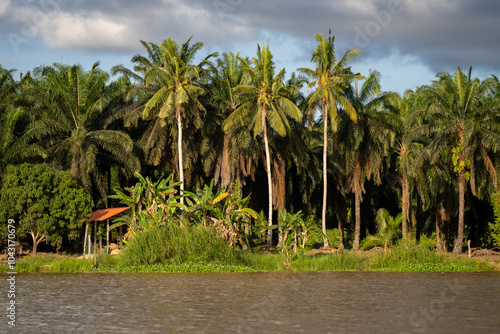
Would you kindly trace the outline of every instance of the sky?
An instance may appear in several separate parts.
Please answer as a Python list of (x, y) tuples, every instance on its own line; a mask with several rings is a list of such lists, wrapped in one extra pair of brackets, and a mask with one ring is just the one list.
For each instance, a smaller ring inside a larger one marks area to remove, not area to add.
[(303, 67), (315, 68), (310, 61), (316, 43), (315, 32), (327, 36), (330, 28), (335, 38), (335, 50), (339, 59), (347, 49), (357, 47), (362, 54), (351, 62), (352, 69), (366, 76), (371, 68), (381, 72), (382, 91), (402, 91), (431, 83), (438, 71), (452, 72), (458, 67), (467, 69), (472, 65), (474, 77), (484, 78), (492, 74), (500, 75), (500, 1), (494, 0), (228, 0), (0, 0), (0, 65), (8, 69), (16, 69), (18, 75), (41, 65), (50, 65), (54, 63), (80, 64), (89, 70), (94, 62), (100, 61), (101, 68), (108, 71), (113, 65), (121, 64), (132, 69), (131, 58), (137, 54), (146, 54), (140, 40), (159, 44), (170, 36), (181, 44), (193, 35), (192, 41), (205, 43), (198, 56), (203, 57), (215, 51), (222, 52), (229, 51), (251, 57), (255, 56), (257, 45), (267, 40), (277, 68), (285, 68), (287, 75)]

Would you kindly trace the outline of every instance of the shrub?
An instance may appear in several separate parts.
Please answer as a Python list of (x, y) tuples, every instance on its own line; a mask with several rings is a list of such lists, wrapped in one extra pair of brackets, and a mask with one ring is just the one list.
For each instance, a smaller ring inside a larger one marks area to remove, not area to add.
[(211, 262), (226, 263), (234, 261), (234, 257), (233, 250), (225, 242), (222, 238), (218, 237), (216, 231), (210, 228), (205, 228), (201, 226), (187, 226), (181, 227), (175, 224), (169, 224), (164, 226), (154, 225), (149, 228), (143, 230), (137, 231), (136, 235), (126, 246), (122, 255), (122, 259), (125, 265), (137, 266), (140, 265), (148, 265), (160, 263), (177, 264), (187, 262), (198, 262), (207, 263)]

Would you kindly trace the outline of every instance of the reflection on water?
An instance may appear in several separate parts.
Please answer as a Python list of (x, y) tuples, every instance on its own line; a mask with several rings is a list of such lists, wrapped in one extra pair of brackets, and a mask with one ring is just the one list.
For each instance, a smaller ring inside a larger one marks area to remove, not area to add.
[[(183, 274), (18, 274), (16, 302), (17, 306), (16, 332), (23, 333), (294, 333), (500, 333), (500, 273), (392, 273), (346, 272), (281, 273)], [(7, 302), (3, 292), (0, 298), (2, 308)], [(3, 316), (0, 332), (7, 327)]]

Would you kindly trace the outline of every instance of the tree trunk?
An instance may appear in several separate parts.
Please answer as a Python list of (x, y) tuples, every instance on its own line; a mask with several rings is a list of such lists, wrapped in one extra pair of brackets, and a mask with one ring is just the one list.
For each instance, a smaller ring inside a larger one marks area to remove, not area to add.
[(409, 194), (408, 183), (405, 177), (403, 176), (401, 177), (402, 195), (402, 213), (403, 217), (402, 226), (402, 234), (404, 239), (408, 239), (409, 238), (408, 234), (409, 226), (408, 224), (410, 216)]
[(436, 240), (437, 244), (436, 249), (437, 252), (444, 252), (444, 249), (442, 239), (442, 217), (443, 217), (442, 213), (443, 207), (442, 203), (439, 203), (436, 209)]
[(327, 197), (327, 129), (328, 119), (326, 102), (323, 100), (323, 124), (324, 122), (323, 129), (323, 194), (322, 215), (322, 219), (323, 245), (324, 249), (329, 247), (328, 240), (326, 234), (326, 219)]
[(39, 239), (38, 234), (37, 232), (35, 236), (35, 233), (33, 232), (28, 232), (31, 234), (33, 242), (33, 247), (32, 254), (36, 254), (37, 252), (37, 247), (45, 238), (45, 234), (43, 234)]
[[(268, 227), (272, 226), (272, 216), (273, 212), (272, 199), (272, 182), (271, 165), (268, 140), (267, 133), (266, 115), (267, 113), (266, 105), (264, 104), (262, 114), (262, 130), (264, 139), (266, 159), (267, 174), (268, 182), (268, 193), (269, 197), (268, 202)], [(269, 227), (267, 238), (267, 246), (270, 247), (272, 246), (272, 231)]]
[[(182, 139), (182, 125), (181, 120), (180, 105), (177, 105), (176, 108), (177, 127), (178, 129), (178, 161), (179, 171), (180, 191), (181, 196), (184, 192), (184, 181), (183, 160)], [(184, 204), (184, 199), (182, 196), (179, 203)]]
[(360, 188), (355, 191), (355, 237), (353, 247), (354, 251), (359, 249), (360, 242), (361, 224), (361, 214), (360, 210), (361, 202), (361, 189)]
[(339, 238), (339, 245), (338, 249), (341, 251), (344, 250), (344, 239), (343, 230), (342, 215), (340, 214), (340, 210), (337, 206), (337, 214), (336, 212), (338, 224)]
[(361, 233), (361, 209), (362, 195), (363, 189), (361, 183), (361, 167), (359, 157), (355, 164), (354, 177), (354, 181), (353, 179), (354, 184), (355, 202), (355, 237), (353, 245), (354, 251), (359, 249)]
[(462, 253), (463, 241), (463, 235), (465, 215), (465, 187), (466, 183), (465, 176), (465, 169), (461, 169), (459, 173), (459, 212), (458, 225), (457, 238), (456, 236), (453, 252), (458, 254)]

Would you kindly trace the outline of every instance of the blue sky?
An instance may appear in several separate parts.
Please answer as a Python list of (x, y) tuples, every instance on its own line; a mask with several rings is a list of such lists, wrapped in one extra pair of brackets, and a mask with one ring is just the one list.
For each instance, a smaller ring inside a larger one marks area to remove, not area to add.
[(131, 68), (130, 60), (133, 55), (144, 52), (139, 40), (158, 43), (169, 37), (181, 42), (194, 35), (193, 40), (205, 43), (199, 55), (203, 56), (214, 51), (230, 51), (247, 56), (254, 56), (257, 43), (268, 40), (278, 68), (284, 68), (289, 73), (301, 67), (312, 67), (310, 60), (315, 44), (314, 33), (327, 35), (330, 27), (335, 37), (337, 55), (341, 56), (348, 48), (359, 47), (362, 55), (352, 62), (352, 67), (362, 74), (368, 74), (368, 69), (378, 69), (382, 75), (382, 89), (401, 92), (431, 82), (438, 71), (452, 71), (457, 67), (473, 67), (473, 75), (482, 78), (492, 74), (500, 75), (500, 1), (493, 0), (245, 0), (47, 0), (0, 0), (0, 65), (23, 73), (37, 66), (61, 62), (71, 64), (79, 63), (88, 68), (96, 61), (100, 61), (103, 69), (108, 70), (119, 63)]

